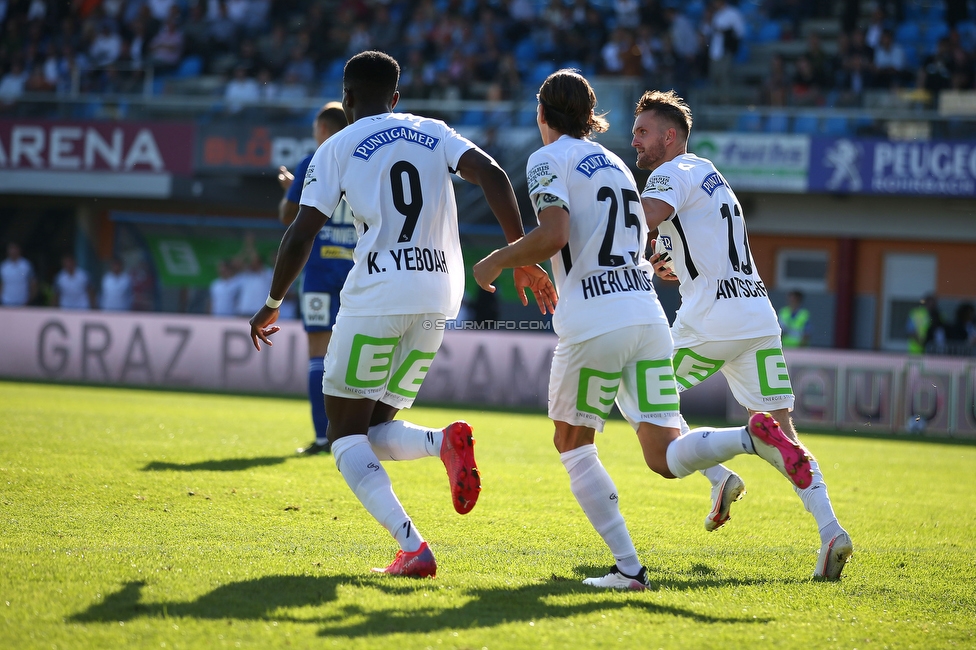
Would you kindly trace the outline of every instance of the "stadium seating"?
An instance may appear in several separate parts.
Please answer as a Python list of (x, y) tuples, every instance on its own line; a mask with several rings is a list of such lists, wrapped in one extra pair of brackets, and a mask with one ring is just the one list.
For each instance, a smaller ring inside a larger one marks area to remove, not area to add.
[(735, 129), (736, 131), (747, 132), (759, 132), (762, 128), (762, 116), (759, 114), (752, 111), (748, 111), (739, 114), (736, 120)]
[(769, 133), (785, 133), (789, 132), (789, 117), (786, 113), (771, 113), (766, 116), (764, 130)]
[(768, 20), (761, 25), (758, 30), (755, 37), (755, 41), (759, 43), (769, 43), (779, 41), (782, 33), (782, 27), (778, 21)]
[(819, 125), (820, 119), (817, 115), (811, 114), (801, 114), (794, 117), (793, 132), (807, 134), (815, 134), (819, 133)]
[(841, 136), (846, 136), (850, 134), (849, 123), (848, 119), (843, 116), (832, 116), (824, 119), (823, 126), (823, 133), (830, 135)]
[(902, 22), (895, 30), (895, 40), (902, 45), (916, 43), (921, 40), (922, 36), (920, 27), (917, 22)]
[(180, 79), (196, 77), (202, 75), (204, 64), (203, 58), (197, 55), (191, 55), (183, 58), (173, 76)]

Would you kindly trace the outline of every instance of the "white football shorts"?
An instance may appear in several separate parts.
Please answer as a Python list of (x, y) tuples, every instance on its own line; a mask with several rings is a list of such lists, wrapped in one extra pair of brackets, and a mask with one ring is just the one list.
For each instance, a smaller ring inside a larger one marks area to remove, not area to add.
[(372, 316), (347, 316), (340, 309), (332, 331), (332, 335), (324, 364), (323, 394), (354, 399), (368, 399), (380, 401), (396, 408), (410, 408), (437, 352), (442, 342), (444, 330), (434, 326), (437, 321), (445, 319), (445, 315), (436, 313)]
[(602, 431), (615, 401), (626, 420), (636, 429), (641, 421), (664, 427), (680, 427), (679, 396), (671, 363), (672, 343), (669, 328), (665, 324), (628, 326), (572, 345), (557, 344), (551, 368), (549, 392), (549, 415), (551, 419)]
[(779, 335), (747, 339), (704, 343), (676, 350), (673, 362), (679, 390), (686, 390), (704, 381), (719, 370), (724, 374), (735, 399), (744, 407), (756, 411), (768, 411), (793, 407), (794, 397)]

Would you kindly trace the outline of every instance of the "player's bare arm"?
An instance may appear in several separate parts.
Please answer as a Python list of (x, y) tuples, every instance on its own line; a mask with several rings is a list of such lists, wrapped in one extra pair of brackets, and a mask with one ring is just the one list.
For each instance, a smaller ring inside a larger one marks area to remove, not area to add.
[[(642, 196), (641, 201), (648, 227), (651, 231), (656, 231), (659, 225), (671, 217), (674, 212), (674, 208), (666, 202), (658, 199)], [(649, 259), (656, 275), (662, 279), (676, 281), (677, 277), (672, 270), (665, 266), (660, 253), (655, 253)]]
[[(286, 231), (279, 246), (269, 296), (273, 299), (280, 300), (284, 298), (288, 288), (294, 283), (306, 262), (316, 236), (329, 217), (310, 205), (301, 205), (296, 218)], [(278, 310), (265, 305), (249, 320), (252, 341), (256, 349), (260, 351), (260, 341), (271, 347), (272, 343), (269, 337), (281, 328), (273, 325), (278, 317)]]
[(565, 208), (553, 206), (543, 209), (539, 214), (539, 227), (517, 241), (504, 248), (497, 249), (475, 265), (473, 271), (475, 279), (482, 288), (493, 293), (496, 288), (491, 284), (504, 269), (536, 264), (550, 258), (566, 245), (569, 239), (570, 229), (569, 213)]
[(278, 214), (279, 221), (283, 224), (287, 226), (294, 222), (297, 216), (299, 208), (299, 205), (283, 197), (279, 203)]
[[(490, 156), (477, 149), (470, 149), (461, 156), (458, 165), (458, 173), (467, 181), (480, 186), (491, 209), (502, 228), (507, 242), (512, 243), (523, 237), (524, 231), (515, 195), (507, 174)], [(541, 313), (552, 312), (556, 303), (556, 291), (547, 273), (536, 264), (537, 260), (516, 267), (527, 266), (515, 274), (515, 285), (523, 305), (527, 305), (526, 288), (530, 289), (535, 297)], [(497, 272), (489, 282), (497, 277)]]
[(506, 239), (510, 243), (522, 237), (524, 232), (515, 194), (506, 172), (489, 156), (478, 149), (469, 149), (460, 158), (457, 171), (463, 179), (481, 187), (490, 208), (501, 226)]
[(293, 174), (287, 170), (284, 166), (280, 166), (277, 178), (279, 182), (286, 194), (279, 203), (278, 212), (278, 217), (280, 222), (287, 226), (291, 224), (295, 219), (298, 213), (299, 205), (287, 199), (287, 193), (294, 180)]

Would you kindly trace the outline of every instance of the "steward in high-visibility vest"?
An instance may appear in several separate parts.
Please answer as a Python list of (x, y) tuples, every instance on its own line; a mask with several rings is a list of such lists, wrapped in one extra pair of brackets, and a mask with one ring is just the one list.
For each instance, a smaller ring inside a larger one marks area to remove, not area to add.
[(788, 296), (789, 304), (781, 308), (778, 313), (779, 322), (782, 332), (781, 339), (784, 348), (796, 348), (806, 346), (808, 342), (808, 327), (810, 315), (809, 311), (801, 306), (803, 299), (803, 294), (798, 291), (791, 291)]
[(916, 306), (910, 311), (908, 321), (909, 338), (908, 343), (908, 352), (911, 354), (923, 354), (928, 337), (929, 331), (932, 325), (932, 316), (928, 306), (924, 303)]

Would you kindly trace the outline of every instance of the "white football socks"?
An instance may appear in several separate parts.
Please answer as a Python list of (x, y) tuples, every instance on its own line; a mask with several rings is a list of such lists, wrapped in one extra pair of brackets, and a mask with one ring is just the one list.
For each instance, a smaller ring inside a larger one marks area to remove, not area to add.
[(590, 522), (611, 550), (619, 570), (628, 575), (635, 576), (639, 573), (642, 567), (625, 522), (619, 510), (617, 491), (612, 480), (599, 460), (595, 445), (589, 444), (561, 454), (560, 458), (570, 476), (570, 485), (573, 493)]
[(699, 472), (707, 478), (713, 487), (719, 485), (734, 473), (722, 464), (718, 464), (711, 467), (699, 470)]
[(443, 430), (418, 426), (404, 420), (395, 420), (370, 427), (368, 431), (368, 440), (374, 452), (380, 460), (404, 461), (439, 455), (443, 437)]
[(833, 510), (823, 478), (822, 473), (816, 460), (811, 457), (810, 462), (813, 479), (811, 485), (804, 489), (794, 488), (803, 503), (806, 510), (812, 514), (817, 524), (822, 544), (826, 544), (843, 530)]
[(696, 470), (703, 470), (743, 453), (754, 453), (754, 448), (745, 427), (723, 428), (719, 429), (703, 427), (695, 429), (673, 441), (669, 446), (666, 453), (668, 466), (673, 475), (679, 478), (687, 476)]
[(359, 500), (373, 517), (394, 536), (403, 551), (414, 552), (419, 549), (424, 540), (414, 528), (411, 520), (400, 503), (393, 491), (390, 478), (371, 448), (366, 435), (359, 434), (338, 438), (331, 447), (337, 467), (345, 480)]
[[(707, 478), (713, 487), (719, 485), (727, 479), (733, 472), (720, 463), (710, 467), (698, 471)], [(683, 416), (681, 416), (681, 425), (680, 429), (682, 435), (690, 433), (690, 428)]]

